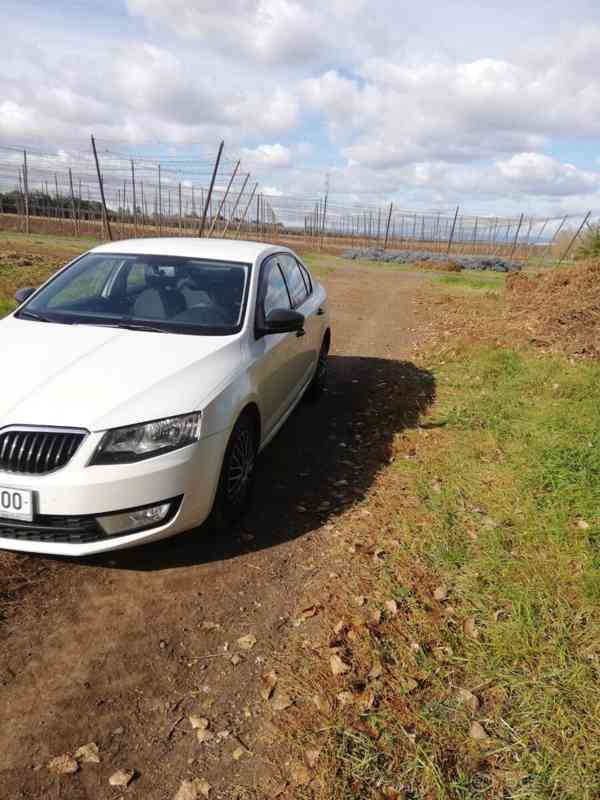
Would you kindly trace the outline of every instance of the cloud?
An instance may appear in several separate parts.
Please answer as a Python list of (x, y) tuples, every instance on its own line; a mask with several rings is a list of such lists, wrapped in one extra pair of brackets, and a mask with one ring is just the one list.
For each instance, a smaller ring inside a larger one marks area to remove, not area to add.
[(276, 169), (290, 166), (292, 155), (290, 149), (280, 144), (264, 144), (252, 149), (242, 147), (241, 154), (244, 164), (259, 170), (262, 168), (272, 169)]

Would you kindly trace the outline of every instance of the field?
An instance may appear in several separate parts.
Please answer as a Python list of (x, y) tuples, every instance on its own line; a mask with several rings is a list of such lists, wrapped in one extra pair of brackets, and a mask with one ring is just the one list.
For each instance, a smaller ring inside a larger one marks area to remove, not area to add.
[[(600, 795), (600, 651), (599, 458), (598, 269), (595, 265), (547, 271), (543, 277), (448, 273), (344, 260), (332, 254), (309, 253), (304, 256), (329, 291), (335, 324), (330, 388), (321, 406), (302, 405), (262, 457), (255, 504), (244, 526), (225, 540), (210, 540), (199, 530), (149, 548), (78, 562), (0, 554), (0, 694), (6, 723), (0, 732), (7, 797), (115, 798), (106, 778), (119, 766), (138, 771), (127, 797), (172, 798), (183, 778), (201, 776), (212, 786), (210, 798), (318, 798), (322, 800), (419, 799), (592, 800)], [(0, 308), (10, 309), (15, 288), (33, 284), (92, 241), (0, 234)], [(93, 741), (99, 746), (100, 764), (84, 764), (76, 775), (58, 777), (47, 773), (47, 761)], [(189, 715), (207, 717), (214, 740), (199, 745)], [(250, 633), (257, 641), (248, 651), (238, 641)]]

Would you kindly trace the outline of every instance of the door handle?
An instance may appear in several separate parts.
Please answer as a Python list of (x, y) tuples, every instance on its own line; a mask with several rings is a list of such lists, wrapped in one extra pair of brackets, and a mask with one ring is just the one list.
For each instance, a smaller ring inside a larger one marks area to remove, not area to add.
[(325, 314), (325, 312), (323, 308), (321, 307), (319, 307), (316, 313), (317, 316), (321, 316)]

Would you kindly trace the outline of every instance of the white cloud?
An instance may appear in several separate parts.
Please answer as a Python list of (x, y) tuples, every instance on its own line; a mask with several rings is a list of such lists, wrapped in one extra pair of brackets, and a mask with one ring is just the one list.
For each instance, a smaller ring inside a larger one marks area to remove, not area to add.
[(290, 166), (292, 156), (289, 148), (277, 143), (278, 144), (263, 144), (253, 149), (245, 148), (241, 149), (241, 154), (244, 164), (259, 170), (262, 168), (272, 169), (276, 169)]

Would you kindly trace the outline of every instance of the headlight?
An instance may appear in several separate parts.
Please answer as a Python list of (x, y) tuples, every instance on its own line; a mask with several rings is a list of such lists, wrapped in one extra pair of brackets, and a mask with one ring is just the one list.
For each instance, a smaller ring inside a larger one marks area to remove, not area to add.
[(181, 448), (198, 440), (200, 434), (201, 412), (195, 412), (190, 414), (168, 418), (132, 426), (113, 429), (105, 433), (89, 465), (124, 463), (135, 462)]

